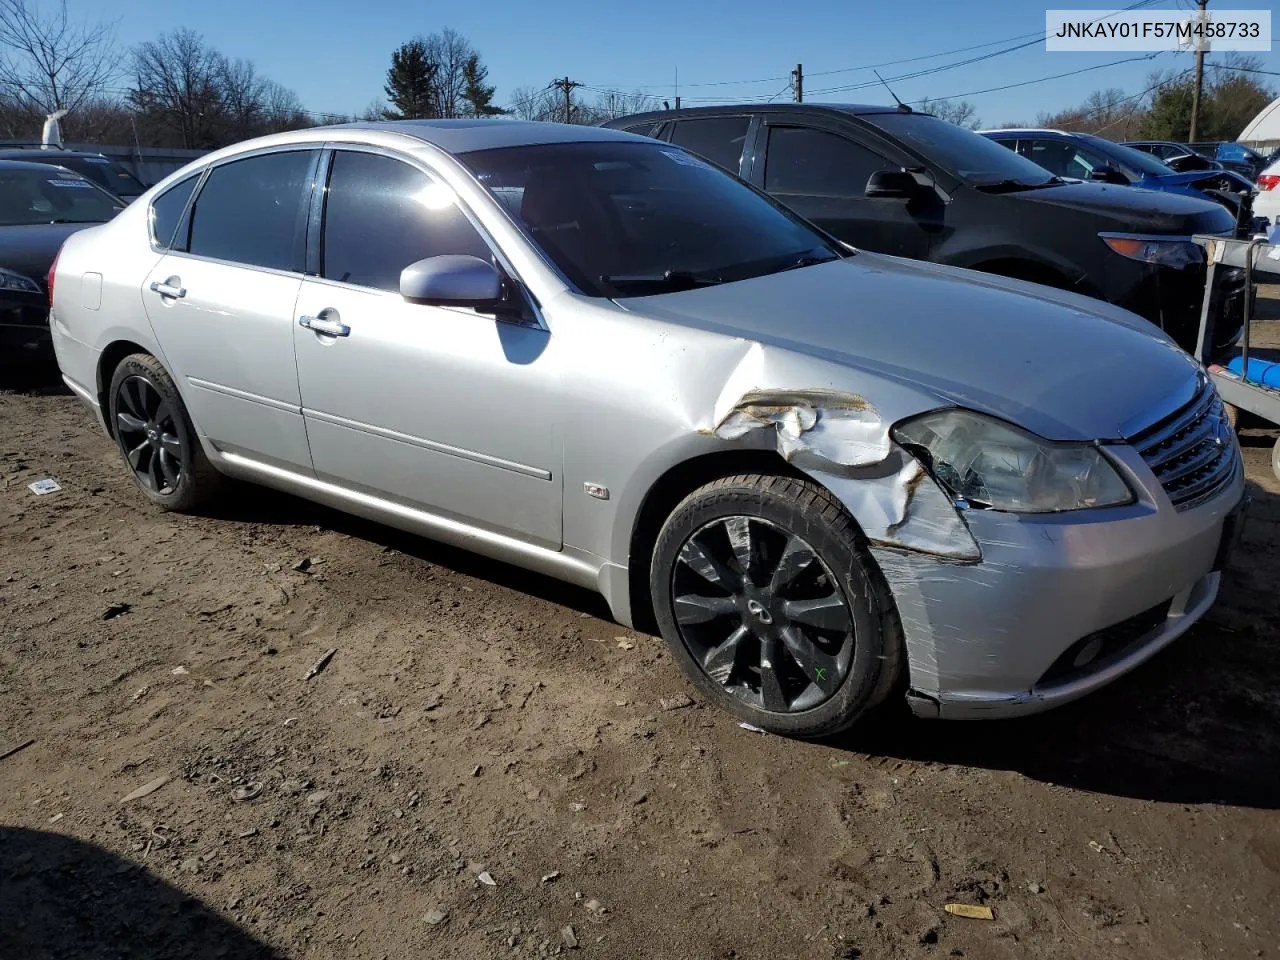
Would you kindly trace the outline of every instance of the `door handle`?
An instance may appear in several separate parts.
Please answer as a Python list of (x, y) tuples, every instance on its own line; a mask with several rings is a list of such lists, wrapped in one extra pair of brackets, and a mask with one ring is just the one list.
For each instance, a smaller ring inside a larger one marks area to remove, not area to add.
[(161, 297), (177, 299), (184, 298), (187, 292), (185, 288), (173, 285), (168, 282), (163, 282), (158, 281), (150, 283), (150, 290), (155, 293), (159, 294)]
[(301, 316), (298, 321), (300, 326), (311, 330), (317, 333), (333, 337), (347, 337), (350, 333), (350, 327), (331, 317), (315, 316)]

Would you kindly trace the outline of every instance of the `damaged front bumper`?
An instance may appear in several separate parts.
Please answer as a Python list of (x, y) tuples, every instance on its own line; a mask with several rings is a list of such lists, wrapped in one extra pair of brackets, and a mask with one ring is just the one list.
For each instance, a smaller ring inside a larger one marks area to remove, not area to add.
[[(1036, 516), (972, 510), (964, 517), (983, 558), (978, 563), (960, 564), (880, 544), (872, 548), (898, 604), (910, 663), (910, 704), (919, 716), (947, 718), (998, 718), (1039, 712), (1086, 695), (1141, 664), (1182, 634), (1212, 606), (1218, 591), (1225, 554), (1242, 525), (1244, 479), (1238, 464), (1234, 478), (1214, 500), (1180, 513), (1156, 487), (1145, 487), (1135, 505), (1086, 512)], [(1129, 456), (1135, 479), (1140, 479), (1140, 460)]]

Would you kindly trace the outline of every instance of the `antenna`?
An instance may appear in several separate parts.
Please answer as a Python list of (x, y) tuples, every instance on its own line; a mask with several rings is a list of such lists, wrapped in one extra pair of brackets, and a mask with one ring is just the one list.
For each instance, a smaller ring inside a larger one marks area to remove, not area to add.
[(873, 72), (877, 78), (886, 88), (897, 104), (899, 110), (910, 113), (912, 109), (900, 100), (889, 85), (875, 69)]

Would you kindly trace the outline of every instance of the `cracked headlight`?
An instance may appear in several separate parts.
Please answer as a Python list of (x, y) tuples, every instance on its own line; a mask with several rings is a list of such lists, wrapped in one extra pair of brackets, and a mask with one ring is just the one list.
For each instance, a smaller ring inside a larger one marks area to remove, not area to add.
[(924, 462), (939, 482), (956, 498), (973, 506), (1017, 513), (1051, 513), (1133, 503), (1134, 495), (1104, 453), (1094, 444), (1051, 442), (996, 419), (966, 410), (955, 409), (932, 412), (899, 424), (893, 431), (894, 439)]
[(41, 288), (34, 280), (15, 272), (0, 267), (0, 290), (9, 290), (29, 292), (38, 294), (42, 292)]

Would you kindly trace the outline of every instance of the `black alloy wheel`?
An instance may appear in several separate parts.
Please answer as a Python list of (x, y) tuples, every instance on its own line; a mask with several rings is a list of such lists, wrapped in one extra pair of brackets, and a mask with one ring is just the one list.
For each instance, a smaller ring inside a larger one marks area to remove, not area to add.
[(883, 702), (906, 680), (905, 646), (893, 596), (853, 517), (828, 490), (804, 478), (769, 474), (744, 474), (714, 480), (689, 493), (671, 512), (658, 533), (650, 563), (650, 594), (658, 627), (682, 671), (707, 698), (752, 725), (785, 736), (818, 738), (844, 730)]
[(738, 515), (714, 520), (695, 531), (681, 546), (671, 581), (673, 609), (683, 642), (708, 676), (751, 706), (774, 714), (811, 710), (832, 697), (848, 673), (855, 644), (853, 617), (839, 584), (809, 542), (763, 518)]
[(223, 478), (210, 462), (198, 438), (182, 399), (169, 373), (156, 357), (143, 353), (126, 356), (114, 369), (107, 392), (104, 416), (141, 493), (155, 505), (165, 510), (187, 512), (196, 510), (214, 500), (223, 486)]
[(158, 494), (167, 495), (178, 490), (188, 459), (178, 427), (175, 410), (165, 400), (156, 386), (143, 376), (133, 375), (122, 380), (117, 386), (115, 401), (115, 429), (120, 448), (140, 485)]

